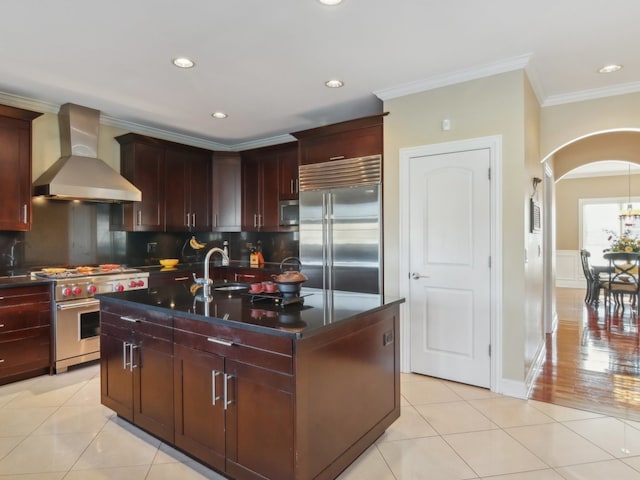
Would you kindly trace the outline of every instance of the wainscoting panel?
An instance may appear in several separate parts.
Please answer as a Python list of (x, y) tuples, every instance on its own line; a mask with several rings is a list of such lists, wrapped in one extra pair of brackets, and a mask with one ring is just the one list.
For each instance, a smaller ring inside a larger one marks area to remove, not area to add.
[(556, 250), (556, 286), (566, 288), (586, 288), (586, 281), (583, 274), (580, 259), (580, 252), (577, 250)]

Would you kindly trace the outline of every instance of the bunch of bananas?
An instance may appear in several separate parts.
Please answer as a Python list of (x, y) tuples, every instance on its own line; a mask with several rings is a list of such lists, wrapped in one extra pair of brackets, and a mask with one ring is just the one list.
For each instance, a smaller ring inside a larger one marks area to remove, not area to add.
[(189, 241), (189, 245), (195, 250), (198, 250), (203, 249), (206, 245), (207, 244), (198, 242), (194, 235), (193, 235)]

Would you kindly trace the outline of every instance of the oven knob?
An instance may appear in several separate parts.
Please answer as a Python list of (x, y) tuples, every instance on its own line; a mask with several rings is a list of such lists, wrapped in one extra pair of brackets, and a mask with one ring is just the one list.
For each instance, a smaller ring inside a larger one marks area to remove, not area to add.
[(131, 280), (129, 284), (130, 288), (135, 288), (137, 286), (137, 282), (135, 280)]
[(93, 294), (96, 293), (97, 289), (98, 288), (94, 285), (89, 285), (87, 288), (87, 290), (89, 294)]
[(115, 286), (115, 291), (120, 292), (124, 291), (125, 289), (124, 285), (120, 284), (119, 284)]
[(82, 289), (80, 287), (76, 286), (77, 287), (74, 287), (72, 291), (73, 295), (80, 295), (82, 293)]
[(137, 283), (137, 287), (144, 287), (145, 285), (145, 284), (144, 280), (138, 280)]
[(67, 287), (64, 287), (61, 292), (63, 297), (67, 297), (71, 295), (72, 293), (72, 292), (71, 288)]

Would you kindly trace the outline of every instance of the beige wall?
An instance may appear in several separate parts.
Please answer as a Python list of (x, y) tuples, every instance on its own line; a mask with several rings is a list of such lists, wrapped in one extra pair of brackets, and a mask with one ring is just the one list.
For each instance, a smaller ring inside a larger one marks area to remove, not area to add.
[[(598, 177), (560, 180), (556, 184), (557, 226), (557, 249), (562, 250), (580, 250), (579, 241), (580, 237), (579, 226), (579, 200), (590, 198), (628, 198), (628, 176), (604, 176)], [(631, 196), (640, 196), (640, 175), (632, 175), (631, 182)]]
[(541, 153), (543, 158), (566, 144), (584, 136), (609, 130), (634, 128), (640, 130), (640, 93), (628, 94), (553, 106), (543, 107), (541, 115)]
[[(390, 114), (385, 118), (384, 135), (384, 210), (385, 228), (384, 247), (385, 269), (385, 292), (392, 295), (398, 294), (399, 263), (399, 149), (404, 148), (502, 134), (503, 176), (503, 274), (506, 279), (502, 293), (504, 322), (503, 339), (503, 376), (515, 380), (524, 380), (525, 336), (525, 272), (524, 268), (525, 228), (525, 200), (528, 196), (529, 174), (525, 168), (525, 115), (525, 103), (530, 101), (526, 88), (524, 71), (517, 71), (385, 101), (384, 108)], [(451, 131), (442, 131), (441, 122), (445, 117), (451, 120)], [(534, 139), (537, 128), (534, 119), (527, 136)]]

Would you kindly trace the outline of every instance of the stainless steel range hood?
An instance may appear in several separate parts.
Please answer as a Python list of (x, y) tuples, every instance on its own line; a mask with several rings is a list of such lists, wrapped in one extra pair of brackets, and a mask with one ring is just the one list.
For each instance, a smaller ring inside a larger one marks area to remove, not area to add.
[(46, 196), (54, 198), (109, 202), (140, 201), (142, 197), (141, 191), (103, 161), (97, 158), (100, 111), (68, 103), (61, 106), (59, 114), (61, 149), (62, 156), (33, 183), (33, 194)]

